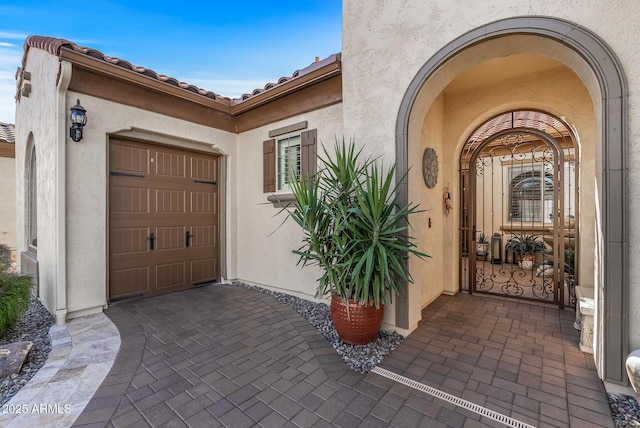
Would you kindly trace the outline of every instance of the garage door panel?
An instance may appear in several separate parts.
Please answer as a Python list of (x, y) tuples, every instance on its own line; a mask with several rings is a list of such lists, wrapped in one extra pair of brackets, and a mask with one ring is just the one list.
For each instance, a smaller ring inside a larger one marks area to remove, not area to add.
[(156, 194), (156, 213), (160, 214), (167, 213), (175, 214), (178, 213), (185, 213), (185, 204), (186, 192), (182, 190), (162, 189), (156, 189), (155, 196)]
[(184, 178), (186, 177), (186, 155), (161, 151), (157, 151), (155, 160), (156, 168), (156, 175), (161, 176)]
[[(109, 292), (110, 299), (135, 295), (151, 296), (189, 288), (194, 285), (219, 279), (219, 251), (217, 173), (217, 157), (179, 149), (169, 148), (143, 143), (112, 139), (110, 147), (110, 214), (109, 261), (110, 265)], [(187, 231), (191, 237), (187, 246)], [(151, 236), (153, 236), (153, 249), (151, 249)]]
[(136, 267), (125, 269), (115, 269), (111, 271), (111, 278), (110, 293), (112, 297), (124, 296), (125, 295), (145, 293), (150, 291), (150, 270), (148, 266)]
[(190, 246), (195, 248), (213, 246), (217, 245), (218, 238), (217, 233), (217, 227), (214, 225), (207, 225), (205, 226), (191, 226), (191, 232), (193, 236), (190, 242)]
[(156, 265), (156, 289), (162, 289), (184, 286), (187, 282), (186, 275), (185, 262), (175, 262), (173, 263), (169, 263)]
[(175, 226), (171, 227), (157, 227), (155, 235), (156, 237), (156, 251), (176, 250), (185, 248), (185, 237), (186, 227), (182, 226)]
[(138, 253), (146, 253), (149, 248), (148, 240), (149, 230), (147, 227), (126, 227), (124, 228), (112, 228), (111, 237), (110, 250), (113, 256), (122, 255), (132, 255)]
[(217, 213), (217, 193), (211, 192), (194, 192), (196, 191), (190, 193), (191, 201), (191, 213), (208, 213), (213, 214)]
[(150, 201), (149, 202), (150, 189), (147, 187), (115, 185), (111, 187), (110, 208), (113, 213), (149, 213)]
[(204, 259), (191, 261), (190, 265), (191, 269), (191, 278), (192, 282), (196, 283), (210, 280), (216, 278), (216, 272), (217, 260), (214, 258)]
[(205, 158), (195, 155), (191, 157), (191, 178), (195, 180), (212, 181), (217, 181), (217, 162), (215, 159)]
[(150, 153), (148, 148), (132, 146), (129, 144), (112, 143), (110, 151), (110, 170), (116, 172), (139, 174), (149, 174), (149, 163)]

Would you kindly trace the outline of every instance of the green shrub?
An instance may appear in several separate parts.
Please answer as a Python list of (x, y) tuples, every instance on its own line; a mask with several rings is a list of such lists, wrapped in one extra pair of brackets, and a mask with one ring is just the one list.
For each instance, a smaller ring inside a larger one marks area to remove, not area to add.
[(11, 254), (6, 245), (0, 244), (0, 336), (2, 336), (6, 330), (17, 322), (29, 305), (31, 282), (31, 277), (24, 275), (20, 275), (10, 270), (11, 262)]

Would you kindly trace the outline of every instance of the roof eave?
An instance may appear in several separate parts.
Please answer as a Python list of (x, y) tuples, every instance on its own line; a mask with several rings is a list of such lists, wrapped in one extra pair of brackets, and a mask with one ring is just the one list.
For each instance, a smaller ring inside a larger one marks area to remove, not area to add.
[(341, 74), (341, 68), (340, 53), (332, 56), (332, 61), (320, 67), (298, 77), (291, 79), (284, 83), (275, 86), (245, 100), (233, 100), (231, 106), (231, 114), (236, 115), (245, 112), (302, 89)]
[(219, 98), (213, 99), (153, 78), (122, 67), (115, 66), (106, 62), (76, 51), (65, 46), (60, 47), (60, 59), (68, 61), (77, 66), (92, 71), (128, 81), (150, 89), (168, 94), (218, 110), (226, 113), (230, 113), (230, 100), (226, 98)]

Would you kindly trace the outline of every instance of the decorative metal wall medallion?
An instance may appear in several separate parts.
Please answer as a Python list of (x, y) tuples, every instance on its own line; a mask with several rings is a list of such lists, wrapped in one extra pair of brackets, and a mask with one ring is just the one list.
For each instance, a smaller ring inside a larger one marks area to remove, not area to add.
[(431, 148), (426, 148), (423, 155), (423, 160), (422, 165), (423, 175), (425, 183), (428, 188), (435, 188), (437, 181), (439, 168), (437, 155), (435, 149)]

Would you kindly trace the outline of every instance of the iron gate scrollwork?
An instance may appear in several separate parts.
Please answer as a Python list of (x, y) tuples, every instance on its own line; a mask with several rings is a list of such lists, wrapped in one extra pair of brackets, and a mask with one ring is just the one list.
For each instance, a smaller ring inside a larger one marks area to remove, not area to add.
[[(460, 249), (461, 291), (484, 293), (552, 303), (562, 307), (572, 303), (571, 290), (565, 290), (565, 277), (573, 279), (576, 273), (575, 256), (577, 229), (575, 219), (577, 193), (575, 187), (576, 164), (574, 139), (568, 128), (558, 119), (545, 113), (532, 111), (516, 111), (497, 116), (476, 130), (465, 146), (460, 161), (461, 198)], [(480, 234), (493, 238), (488, 251), (476, 241)], [(567, 253), (572, 254), (571, 265), (567, 265)]]

